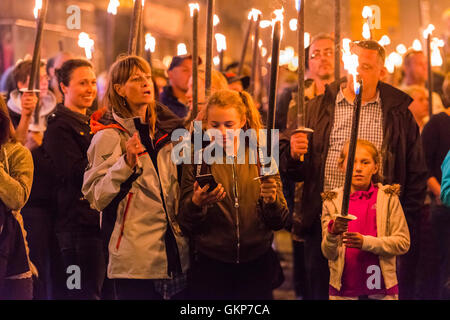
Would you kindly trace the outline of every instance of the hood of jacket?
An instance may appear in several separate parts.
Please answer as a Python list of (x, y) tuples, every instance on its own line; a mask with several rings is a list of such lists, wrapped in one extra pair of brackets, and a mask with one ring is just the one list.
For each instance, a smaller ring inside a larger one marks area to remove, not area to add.
[[(52, 92), (48, 90), (48, 94), (42, 98), (42, 102), (40, 112), (40, 116), (45, 116), (51, 113), (54, 109), (57, 104), (56, 98)], [(12, 111), (16, 113), (21, 114), (22, 110), (21, 101), (21, 97), (22, 95), (20, 91), (15, 90), (10, 93), (10, 98), (7, 103), (8, 108)]]

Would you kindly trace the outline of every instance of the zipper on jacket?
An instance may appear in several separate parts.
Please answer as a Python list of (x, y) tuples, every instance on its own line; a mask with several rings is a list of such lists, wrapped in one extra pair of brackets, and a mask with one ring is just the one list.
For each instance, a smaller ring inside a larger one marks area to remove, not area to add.
[(123, 236), (124, 229), (125, 223), (125, 221), (130, 204), (131, 200), (133, 196), (133, 193), (130, 192), (128, 195), (128, 198), (124, 213), (123, 218), (122, 227), (121, 225), (120, 234), (118, 240), (116, 244), (116, 250), (118, 250), (120, 245), (121, 240)]
[(236, 223), (237, 243), (237, 254), (236, 263), (240, 263), (240, 231), (239, 210), (239, 199), (238, 186), (236, 177), (237, 177), (234, 159), (233, 158), (232, 171), (233, 175), (234, 191), (234, 205), (236, 216)]

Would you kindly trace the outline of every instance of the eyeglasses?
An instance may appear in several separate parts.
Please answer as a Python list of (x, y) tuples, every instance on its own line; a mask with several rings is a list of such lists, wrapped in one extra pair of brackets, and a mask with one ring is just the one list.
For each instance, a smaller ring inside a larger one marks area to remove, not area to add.
[(334, 54), (332, 50), (326, 50), (321, 53), (321, 51), (315, 51), (310, 55), (310, 59), (318, 59), (322, 57), (330, 57)]
[(134, 75), (130, 77), (128, 81), (136, 82), (141, 83), (145, 83), (152, 82), (152, 75), (150, 74), (145, 74), (141, 75)]

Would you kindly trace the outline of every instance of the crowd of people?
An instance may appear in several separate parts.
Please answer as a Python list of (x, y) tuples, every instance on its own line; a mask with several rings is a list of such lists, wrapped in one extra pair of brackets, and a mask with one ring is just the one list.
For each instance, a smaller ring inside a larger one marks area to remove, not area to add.
[[(342, 214), (342, 201), (355, 97), (352, 74), (334, 80), (334, 37), (328, 34), (317, 34), (306, 49), (305, 106), (305, 125), (315, 131), (309, 134), (296, 132), (298, 85), (280, 85), (275, 126), (279, 131), (279, 161), (271, 174), (261, 175), (260, 147), (267, 143), (262, 135), (257, 138), (256, 163), (251, 162), (252, 147), (228, 130), (258, 131), (266, 126), (265, 104), (248, 92), (250, 76), (237, 74), (232, 64), (226, 72), (212, 71), (210, 94), (205, 94), (205, 64), (199, 58), (197, 114), (193, 106), (192, 55), (174, 56), (166, 73), (152, 69), (146, 59), (133, 55), (120, 55), (108, 70), (105, 81), (101, 80), (91, 62), (64, 52), (40, 64), (39, 90), (28, 91), (32, 61), (23, 59), (2, 75), (6, 99), (0, 99), (0, 299), (152, 299), (229, 299), (264, 300), (273, 299), (273, 291), (285, 281), (279, 258), (273, 244), (275, 231), (286, 229), (292, 234), (295, 294), (300, 299), (314, 300), (371, 299), (450, 299), (450, 76), (434, 73), (433, 116), (428, 115), (427, 71), (424, 52), (411, 50), (404, 55), (403, 79), (395, 84), (385, 68), (386, 50), (376, 41), (368, 40), (352, 42), (351, 50), (359, 59), (358, 76), (363, 85), (361, 111), (349, 200), (349, 216)], [(199, 151), (190, 142), (184, 156), (194, 161), (180, 164), (174, 161), (174, 151), (179, 143), (194, 141), (198, 129), (204, 134), (217, 132), (209, 141), (200, 141)], [(213, 150), (222, 150), (217, 163), (209, 163), (204, 157)], [(185, 141), (171, 139), (180, 128), (188, 132)], [(238, 149), (244, 150), (245, 162), (238, 158)]]

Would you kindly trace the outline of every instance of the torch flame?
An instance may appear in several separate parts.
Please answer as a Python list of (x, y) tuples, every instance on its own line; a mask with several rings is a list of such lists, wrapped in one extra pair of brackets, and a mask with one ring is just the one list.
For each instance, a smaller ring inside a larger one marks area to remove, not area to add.
[(120, 5), (120, 4), (119, 0), (110, 0), (109, 4), (108, 5), (107, 12), (111, 14), (116, 15), (117, 13), (117, 9)]
[(368, 24), (366, 23), (365, 22), (363, 26), (363, 30), (362, 34), (363, 38), (367, 40), (370, 39), (371, 35), (370, 28)]
[(150, 50), (151, 53), (155, 52), (155, 48), (156, 42), (155, 38), (149, 33), (148, 32), (145, 36), (145, 50)]
[[(142, 6), (146, 5), (145, 4), (145, 0), (142, 0)], [(135, 2), (135, 0), (133, 0), (133, 5)]]
[(42, 0), (35, 0), (35, 6), (33, 12), (35, 18), (37, 19), (39, 14), (39, 10), (43, 9), (42, 8)]
[(400, 67), (402, 64), (402, 56), (397, 52), (393, 52), (386, 58), (385, 62), (385, 66), (387, 69), (389, 73), (393, 73), (395, 69), (395, 67)]
[(219, 56), (215, 56), (214, 58), (213, 56), (213, 63), (216, 67), (217, 66), (220, 64), (220, 58)]
[(431, 65), (434, 67), (438, 67), (442, 66), (443, 62), (442, 55), (441, 57), (440, 47), (444, 47), (444, 41), (435, 37), (436, 38), (433, 38), (430, 44), (431, 50)]
[(372, 9), (368, 6), (364, 6), (363, 10), (362, 11), (362, 15), (364, 19), (371, 18), (373, 15)]
[(213, 20), (213, 25), (214, 27), (218, 25), (220, 22), (220, 21), (219, 17), (215, 14), (214, 13)]
[(261, 48), (261, 53), (262, 57), (265, 57), (267, 54), (267, 49), (264, 47)]
[(383, 35), (379, 41), (377, 42), (382, 46), (386, 46), (390, 44), (391, 42), (390, 38), (386, 35)]
[(311, 37), (309, 33), (307, 32), (305, 32), (304, 35), (304, 48), (306, 48), (310, 45), (310, 41)]
[(422, 51), (422, 45), (419, 39), (415, 39), (413, 42), (412, 46), (413, 50), (418, 51)]
[(199, 9), (199, 4), (197, 3), (191, 3), (189, 4), (190, 10), (190, 15), (192, 18), (194, 14), (194, 10), (195, 10), (199, 11), (200, 7)]
[(252, 19), (256, 22), (258, 18), (259, 15), (262, 15), (262, 12), (259, 10), (252, 8), (248, 15), (248, 20)]
[(177, 55), (183, 55), (187, 54), (187, 49), (185, 44), (183, 43), (179, 43), (177, 46)]
[(429, 35), (430, 36), (435, 29), (434, 25), (433, 24), (429, 24), (427, 28), (423, 31), (423, 38), (426, 39), (427, 39)]
[(280, 32), (280, 41), (283, 37), (284, 32), (283, 28), (284, 12), (284, 8), (282, 8), (274, 11), (275, 17), (276, 18), (272, 19), (272, 25), (274, 26), (277, 21), (278, 21), (282, 22), (280, 24), (281, 29)]
[(272, 22), (268, 20), (264, 20), (260, 21), (260, 28), (264, 29), (265, 28), (270, 27), (268, 26), (272, 26)]
[(344, 69), (348, 71), (348, 73), (353, 75), (354, 92), (358, 95), (360, 86), (358, 82), (357, 81), (357, 76), (358, 74), (357, 69), (359, 65), (358, 57), (356, 54), (352, 54), (350, 50), (350, 46), (351, 40), (347, 39), (343, 39), (343, 50), (342, 59), (344, 63)]
[(289, 21), (289, 26), (291, 31), (296, 31), (297, 29), (297, 22), (298, 22), (296, 18), (294, 18)]
[(396, 51), (401, 55), (405, 54), (407, 51), (407, 49), (405, 45), (404, 44), (400, 44), (396, 47)]
[(94, 44), (94, 40), (90, 38), (88, 34), (84, 32), (82, 32), (79, 34), (78, 41), (78, 46), (85, 49), (85, 54), (87, 59), (92, 59), (92, 51)]
[(295, 7), (298, 13), (299, 10), (300, 12), (301, 6), (301, 0), (296, 0), (295, 3)]
[(225, 51), (227, 49), (226, 42), (226, 38), (223, 34), (217, 33), (216, 32), (215, 37), (217, 44), (217, 50), (218, 52)]

